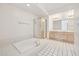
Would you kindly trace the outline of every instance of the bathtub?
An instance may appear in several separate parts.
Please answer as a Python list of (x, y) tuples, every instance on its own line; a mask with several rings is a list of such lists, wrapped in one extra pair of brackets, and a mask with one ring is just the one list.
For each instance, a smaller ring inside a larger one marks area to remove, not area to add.
[(32, 56), (33, 55), (37, 55), (35, 54), (39, 53), (39, 51), (43, 49), (47, 44), (47, 41), (43, 39), (39, 39), (33, 38), (32, 39), (24, 40), (19, 42), (13, 43), (13, 45), (17, 50), (20, 54), (20, 55), (24, 55), (22, 56), (26, 55), (27, 56), (28, 55)]

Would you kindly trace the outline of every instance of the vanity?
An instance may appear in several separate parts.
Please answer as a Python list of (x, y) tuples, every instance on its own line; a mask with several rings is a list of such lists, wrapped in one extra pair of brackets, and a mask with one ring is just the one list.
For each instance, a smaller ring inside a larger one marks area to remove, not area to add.
[(53, 40), (64, 41), (62, 42), (74, 43), (74, 32), (64, 32), (54, 31), (50, 31), (49, 34), (49, 39)]

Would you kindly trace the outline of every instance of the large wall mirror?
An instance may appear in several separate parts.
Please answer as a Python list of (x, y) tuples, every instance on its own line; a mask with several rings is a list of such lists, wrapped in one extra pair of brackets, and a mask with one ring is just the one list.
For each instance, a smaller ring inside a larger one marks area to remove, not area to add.
[(53, 30), (61, 30), (61, 20), (56, 20), (58, 21), (53, 21)]
[(52, 22), (53, 24), (53, 30), (56, 31), (56, 30), (59, 31), (67, 31), (68, 29), (68, 20), (57, 20)]

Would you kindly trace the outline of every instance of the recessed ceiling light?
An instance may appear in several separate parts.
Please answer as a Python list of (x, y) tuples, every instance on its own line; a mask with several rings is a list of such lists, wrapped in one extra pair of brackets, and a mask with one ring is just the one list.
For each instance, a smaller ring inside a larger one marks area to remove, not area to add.
[(29, 7), (30, 5), (31, 4), (27, 4), (25, 5)]

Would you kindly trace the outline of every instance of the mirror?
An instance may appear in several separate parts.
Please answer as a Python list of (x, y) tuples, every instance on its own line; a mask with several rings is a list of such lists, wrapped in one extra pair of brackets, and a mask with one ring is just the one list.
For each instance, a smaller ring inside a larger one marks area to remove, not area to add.
[(53, 21), (53, 30), (61, 30), (61, 20), (56, 20), (58, 21)]
[(67, 31), (68, 25), (68, 20), (55, 20), (57, 21), (53, 21), (53, 30), (58, 31)]

